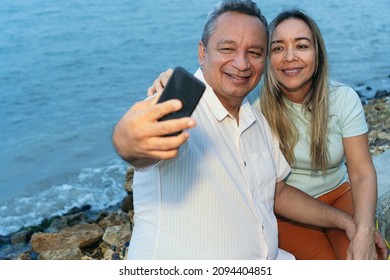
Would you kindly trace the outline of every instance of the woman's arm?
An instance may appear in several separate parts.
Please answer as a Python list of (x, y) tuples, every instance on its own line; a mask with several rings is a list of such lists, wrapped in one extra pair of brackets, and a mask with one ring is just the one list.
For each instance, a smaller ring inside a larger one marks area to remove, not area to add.
[[(377, 251), (376, 253), (375, 242), (376, 230), (374, 221), (377, 202), (377, 180), (376, 173), (369, 150), (368, 139), (367, 133), (359, 136), (344, 138), (343, 142), (346, 160), (346, 164), (352, 191), (354, 210), (354, 219), (356, 226), (356, 234), (352, 240), (347, 254), (349, 258), (356, 259), (376, 259)], [(387, 255), (387, 250), (379, 248), (383, 256)], [(380, 248), (381, 241), (378, 245)]]
[(173, 73), (173, 69), (170, 68), (165, 71), (159, 74), (158, 78), (156, 78), (152, 85), (148, 88), (147, 93), (148, 96), (151, 96), (158, 92), (162, 92), (169, 79), (172, 75)]

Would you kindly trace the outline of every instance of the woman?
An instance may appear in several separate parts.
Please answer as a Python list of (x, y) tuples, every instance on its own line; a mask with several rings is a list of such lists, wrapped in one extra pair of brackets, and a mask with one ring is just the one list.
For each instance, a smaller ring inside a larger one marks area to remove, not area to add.
[[(326, 203), (343, 210), (354, 216), (357, 230), (353, 239), (349, 241), (345, 233), (334, 229), (316, 228), (294, 223), (281, 217), (278, 220), (280, 247), (294, 254), (297, 259), (349, 259), (354, 258), (373, 259), (377, 257), (375, 238), (380, 238), (376, 232), (374, 221), (377, 199), (377, 187), (376, 172), (370, 156), (367, 133), (368, 129), (362, 105), (358, 96), (352, 88), (329, 80), (327, 57), (324, 42), (318, 26), (308, 15), (298, 10), (289, 10), (281, 13), (270, 23), (269, 53), (264, 75), (264, 82), (260, 97), (261, 109), (281, 143), (281, 148), (293, 171), (287, 179), (287, 183)], [(386, 257), (383, 251), (382, 258)]]
[[(367, 133), (368, 129), (362, 105), (358, 96), (352, 88), (329, 80), (327, 57), (322, 35), (315, 22), (307, 15), (298, 9), (281, 12), (271, 23), (267, 59), (260, 98), (254, 103), (264, 114), (281, 144), (281, 148), (286, 158), (292, 167), (292, 172), (288, 178), (287, 183), (326, 203), (343, 210), (354, 216), (357, 230), (351, 241), (344, 232), (334, 229), (313, 227), (294, 223), (280, 216), (278, 220), (280, 247), (292, 253), (298, 259), (366, 259), (387, 258), (387, 251), (385, 243), (375, 228), (374, 222), (377, 194), (376, 174), (369, 151)], [(172, 72), (171, 68), (162, 74), (148, 90), (148, 95), (161, 90)]]

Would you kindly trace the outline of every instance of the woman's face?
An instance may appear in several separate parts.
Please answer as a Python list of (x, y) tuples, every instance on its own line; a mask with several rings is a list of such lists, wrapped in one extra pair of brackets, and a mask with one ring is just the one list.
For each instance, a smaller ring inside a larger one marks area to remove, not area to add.
[(315, 70), (316, 60), (316, 53), (313, 36), (312, 32), (305, 22), (299, 19), (293, 18), (289, 18), (278, 24), (271, 39), (270, 58), (271, 66), (276, 74), (276, 78), (280, 84), (283, 94), (290, 100), (297, 103), (303, 103), (304, 99), (310, 88)]

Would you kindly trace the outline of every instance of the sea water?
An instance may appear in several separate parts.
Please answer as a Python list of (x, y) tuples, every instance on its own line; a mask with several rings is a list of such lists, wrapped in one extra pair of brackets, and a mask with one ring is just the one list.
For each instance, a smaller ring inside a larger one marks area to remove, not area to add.
[[(101, 0), (2, 0), (0, 10), (0, 235), (7, 235), (23, 227), (39, 224), (43, 219), (65, 213), (74, 207), (89, 205), (96, 211), (119, 203), (126, 195), (123, 187), (127, 165), (116, 154), (111, 143), (111, 134), (114, 125), (133, 103), (145, 97), (147, 88), (161, 71), (180, 65), (193, 72), (197, 69), (197, 45), (207, 13), (217, 2), (212, 0), (156, 0), (152, 1), (118, 0), (105, 1)], [(283, 8), (301, 8), (311, 14), (321, 28), (326, 42), (331, 68), (332, 78), (351, 85), (360, 90), (369, 98), (378, 89), (389, 90), (390, 58), (390, 0), (315, 1), (309, 0), (274, 1), (256, 1), (269, 21)]]

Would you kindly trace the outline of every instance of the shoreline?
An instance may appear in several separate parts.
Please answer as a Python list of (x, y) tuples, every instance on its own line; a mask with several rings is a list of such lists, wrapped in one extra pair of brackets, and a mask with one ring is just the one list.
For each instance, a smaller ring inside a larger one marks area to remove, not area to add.
[[(123, 200), (120, 204), (98, 211), (91, 210), (91, 207), (87, 205), (81, 208), (74, 208), (69, 212), (61, 216), (56, 216), (45, 220), (39, 225), (20, 229), (16, 232), (5, 236), (0, 236), (0, 260), (33, 259), (42, 258), (37, 253), (32, 250), (32, 243), (37, 241), (32, 239), (35, 233), (39, 233), (53, 235), (65, 230), (72, 229), (81, 230), (76, 226), (81, 227), (88, 225), (99, 225), (92, 231), (97, 232), (99, 241), (89, 245), (82, 252), (77, 251), (77, 254), (82, 259), (123, 259), (127, 241), (130, 239), (131, 233), (133, 211), (131, 186), (132, 182), (132, 173), (128, 172), (126, 176), (126, 181), (124, 187), (128, 195)], [(373, 158), (382, 153), (390, 149), (390, 91), (382, 90), (378, 90), (374, 98), (368, 100), (363, 104), (369, 129), (369, 139), (370, 151)], [(105, 238), (108, 229), (110, 233), (116, 240), (106, 241), (110, 238)], [(71, 255), (70, 260), (77, 255)], [(118, 241), (118, 235), (122, 236)], [(99, 231), (103, 228), (104, 232)]]

